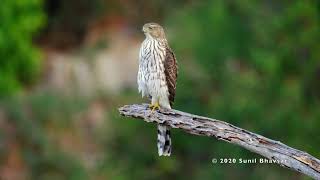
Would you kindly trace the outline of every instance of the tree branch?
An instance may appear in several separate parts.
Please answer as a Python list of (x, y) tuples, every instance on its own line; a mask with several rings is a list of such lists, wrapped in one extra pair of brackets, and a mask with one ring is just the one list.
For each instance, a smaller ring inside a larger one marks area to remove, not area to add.
[(142, 119), (147, 122), (153, 122), (167, 125), (173, 128), (181, 129), (190, 134), (207, 136), (212, 137), (234, 144), (238, 145), (244, 148), (268, 158), (279, 164), (279, 165), (302, 173), (316, 179), (320, 179), (320, 160), (319, 160), (307, 153), (290, 147), (280, 142), (269, 139), (265, 137), (240, 128), (223, 121), (212, 119), (191, 114), (172, 109), (162, 109), (153, 113), (151, 111), (146, 104), (139, 105), (136, 104), (132, 105), (126, 105), (120, 108), (119, 109), (120, 115)]

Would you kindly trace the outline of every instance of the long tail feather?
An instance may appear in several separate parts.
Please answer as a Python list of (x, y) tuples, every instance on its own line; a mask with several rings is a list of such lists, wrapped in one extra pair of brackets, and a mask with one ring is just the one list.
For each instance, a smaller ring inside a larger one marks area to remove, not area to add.
[(168, 126), (160, 125), (158, 125), (158, 136), (157, 134), (158, 139), (157, 144), (158, 148), (158, 152), (159, 156), (170, 156), (171, 152), (171, 145), (170, 128)]

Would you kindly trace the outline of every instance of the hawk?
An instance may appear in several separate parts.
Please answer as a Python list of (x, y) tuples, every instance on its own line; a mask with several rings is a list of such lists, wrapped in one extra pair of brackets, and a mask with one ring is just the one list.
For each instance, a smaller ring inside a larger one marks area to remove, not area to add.
[[(177, 63), (174, 54), (168, 44), (165, 34), (164, 30), (159, 24), (155, 23), (148, 23), (143, 26), (142, 30), (146, 37), (141, 46), (139, 54), (139, 68), (137, 80), (139, 93), (141, 93), (143, 98), (145, 95), (151, 99), (151, 103), (149, 107), (152, 108), (152, 113), (156, 109), (162, 108), (166, 108), (170, 109), (174, 101), (176, 88), (177, 72)], [(157, 144), (159, 156), (170, 156), (171, 152), (171, 142), (170, 131), (169, 127), (164, 125), (158, 124)]]

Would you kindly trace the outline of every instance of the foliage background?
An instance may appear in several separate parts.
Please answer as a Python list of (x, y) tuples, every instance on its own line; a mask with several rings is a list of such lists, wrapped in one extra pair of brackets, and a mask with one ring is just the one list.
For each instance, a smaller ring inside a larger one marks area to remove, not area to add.
[[(179, 63), (179, 75), (175, 108), (184, 111), (227, 121), (233, 124), (273, 139), (279, 140), (291, 146), (308, 152), (316, 157), (320, 157), (320, 135), (317, 130), (320, 124), (320, 2), (315, 0), (297, 1), (228, 1), (218, 0), (192, 1), (130, 1), (84, 0), (76, 1), (4, 0), (0, 8), (0, 100), (0, 179), (196, 179), (234, 179), (238, 178), (253, 179), (308, 179), (307, 177), (271, 164), (211, 164), (211, 158), (241, 158), (248, 159), (260, 157), (241, 148), (205, 137), (192, 136), (173, 129), (173, 155), (169, 158), (159, 158), (156, 153), (156, 130), (154, 125), (119, 117), (116, 109), (123, 104), (145, 102), (137, 92), (135, 84), (131, 85), (129, 76), (117, 77), (126, 82), (116, 92), (106, 89), (94, 91), (89, 95), (80, 91), (69, 83), (63, 85), (71, 91), (55, 91), (53, 86), (47, 86), (50, 69), (48, 63), (59, 61), (50, 59), (52, 52), (62, 52), (66, 57), (62, 62), (81, 62), (80, 58), (73, 60), (71, 55), (88, 57), (86, 63), (93, 64), (94, 55), (102, 50), (110, 50), (115, 41), (104, 36), (116, 36), (121, 26), (120, 38), (134, 37), (133, 41), (138, 47), (143, 38), (140, 28), (144, 22), (154, 21), (164, 25), (171, 45), (174, 50)], [(96, 39), (93, 44), (87, 36), (94, 32)], [(83, 87), (88, 88), (98, 83), (95, 81), (91, 84), (81, 83)], [(111, 81), (116, 77), (105, 76), (104, 81)], [(107, 27), (107, 31), (101, 31), (101, 26)], [(124, 61), (124, 66), (131, 66)]]
[(1, 24), (0, 29), (0, 52), (1, 56), (0, 67), (0, 96), (10, 95), (14, 93), (18, 90), (32, 82), (39, 74), (39, 51), (32, 46), (32, 37), (44, 21), (44, 15), (41, 9), (42, 2), (38, 0), (28, 1), (24, 0), (20, 1), (16, 1), (4, 0), (0, 9), (0, 20)]

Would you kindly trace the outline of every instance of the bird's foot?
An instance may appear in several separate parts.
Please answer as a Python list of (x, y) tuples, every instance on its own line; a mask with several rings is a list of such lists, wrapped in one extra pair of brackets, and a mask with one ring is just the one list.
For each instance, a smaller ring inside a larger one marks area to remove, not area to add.
[(155, 110), (159, 110), (160, 108), (160, 106), (158, 102), (154, 104), (150, 104), (149, 107), (150, 109), (151, 107), (153, 113)]

